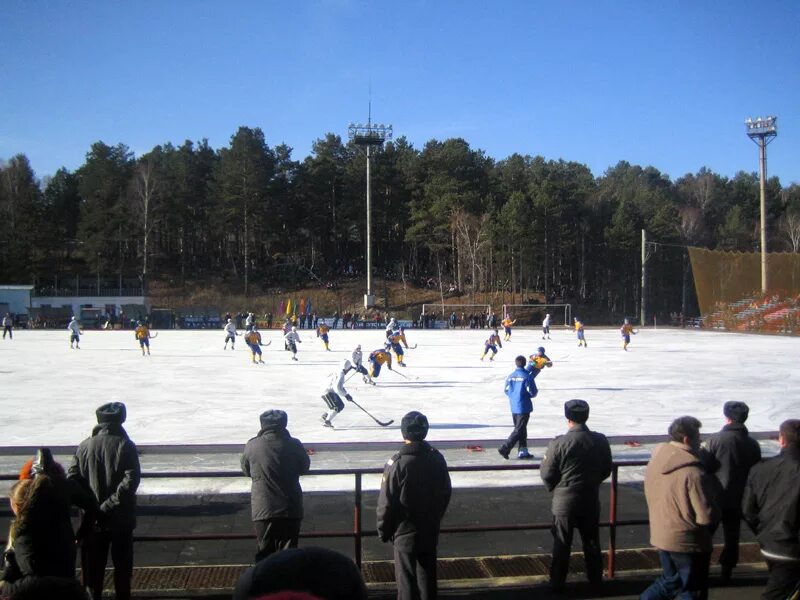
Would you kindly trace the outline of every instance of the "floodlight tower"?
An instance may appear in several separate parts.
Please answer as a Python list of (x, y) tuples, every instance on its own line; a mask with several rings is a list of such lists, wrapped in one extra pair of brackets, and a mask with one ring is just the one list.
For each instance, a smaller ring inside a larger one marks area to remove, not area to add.
[(366, 293), (364, 297), (364, 308), (372, 308), (375, 304), (375, 297), (372, 291), (371, 231), (371, 195), (370, 172), (371, 147), (381, 147), (385, 141), (392, 138), (392, 125), (376, 124), (371, 124), (371, 106), (367, 124), (348, 124), (348, 136), (355, 144), (366, 148), (366, 272), (367, 279), (366, 288)]
[(776, 123), (777, 117), (773, 116), (763, 118), (759, 117), (755, 120), (748, 118), (745, 122), (747, 135), (759, 146), (760, 178), (760, 233), (761, 255), (761, 278), (762, 292), (766, 294), (768, 285), (767, 272), (766, 214), (766, 186), (766, 147), (777, 135)]

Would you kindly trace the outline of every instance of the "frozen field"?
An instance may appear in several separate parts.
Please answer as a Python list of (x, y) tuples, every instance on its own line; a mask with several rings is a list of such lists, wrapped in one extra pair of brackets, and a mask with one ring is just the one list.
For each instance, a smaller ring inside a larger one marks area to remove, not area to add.
[(493, 362), (479, 360), (487, 330), (407, 331), (408, 342), (419, 347), (406, 351), (407, 368), (401, 371), (409, 380), (384, 369), (375, 388), (353, 376), (347, 387), (356, 400), (381, 420), (395, 419), (395, 425), (382, 428), (350, 403), (335, 422), (336, 430), (322, 428), (319, 418), (325, 407), (319, 395), (328, 377), (360, 342), (366, 355), (383, 344), (382, 330), (332, 331), (329, 353), (311, 331), (304, 331), (297, 364), (291, 361), (277, 332), (265, 332), (264, 365), (251, 365), (247, 348), (240, 340), (235, 352), (223, 351), (223, 332), (162, 330), (152, 343), (152, 357), (142, 357), (132, 332), (86, 331), (79, 350), (69, 350), (67, 331), (16, 331), (14, 340), (0, 342), (0, 446), (75, 445), (92, 431), (95, 407), (109, 401), (124, 401), (128, 407), (127, 431), (138, 444), (241, 444), (258, 431), (258, 414), (272, 407), (288, 411), (290, 432), (306, 443), (334, 442), (399, 441), (399, 419), (410, 409), (425, 412), (431, 423), (430, 440), (496, 440), (508, 436), (512, 423), (502, 385), (517, 354), (529, 355), (542, 343), (556, 364), (536, 378), (540, 390), (529, 427), (529, 437), (548, 438), (564, 431), (563, 402), (571, 398), (585, 398), (591, 405), (590, 427), (610, 435), (664, 434), (668, 423), (676, 416), (689, 413), (701, 419), (706, 433), (722, 427), (721, 403), (733, 399), (746, 400), (751, 408), (748, 424), (751, 431), (774, 431), (784, 418), (800, 417), (800, 339), (765, 336), (674, 330), (644, 330), (633, 338), (629, 353), (622, 351), (617, 329), (587, 329), (588, 349), (577, 348), (572, 333), (560, 328), (544, 343), (536, 330), (516, 330)]

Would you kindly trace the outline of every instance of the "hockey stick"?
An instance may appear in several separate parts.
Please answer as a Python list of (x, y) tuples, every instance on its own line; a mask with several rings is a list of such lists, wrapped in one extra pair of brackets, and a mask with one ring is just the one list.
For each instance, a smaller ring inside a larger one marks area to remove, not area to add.
[(150, 333), (149, 337), (153, 339), (158, 337), (158, 331), (154, 331), (156, 332), (150, 332)]
[(385, 422), (379, 420), (370, 413), (359, 404), (353, 400), (350, 401), (376, 422), (379, 426), (385, 427), (390, 425), (395, 421), (391, 420), (391, 419)]
[(418, 345), (416, 342), (415, 344), (412, 345), (414, 346), (409, 346), (408, 349), (416, 349)]
[(260, 345), (263, 347), (267, 347), (271, 345), (272, 341), (273, 340), (267, 340), (267, 342)]

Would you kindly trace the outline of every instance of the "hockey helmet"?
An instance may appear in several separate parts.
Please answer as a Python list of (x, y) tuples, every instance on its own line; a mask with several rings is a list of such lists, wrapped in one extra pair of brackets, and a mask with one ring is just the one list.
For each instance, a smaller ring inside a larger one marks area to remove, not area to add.
[(545, 354), (545, 348), (543, 347), (538, 347), (537, 351), (542, 354)]
[[(137, 326), (142, 326), (142, 321), (138, 321), (136, 322)], [(73, 318), (74, 320), (74, 317)]]
[(624, 319), (624, 324), (627, 324), (625, 325), (629, 324), (629, 319), (627, 318)]
[(231, 317), (230, 319), (229, 317), (227, 320), (227, 323), (231, 323), (232, 321)]
[(296, 332), (296, 326), (292, 326), (291, 329), (292, 332)]

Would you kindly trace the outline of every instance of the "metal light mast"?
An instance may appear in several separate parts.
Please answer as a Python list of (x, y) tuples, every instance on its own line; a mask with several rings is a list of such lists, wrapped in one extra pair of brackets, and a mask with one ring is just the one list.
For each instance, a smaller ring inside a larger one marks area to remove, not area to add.
[(760, 233), (761, 255), (761, 278), (762, 292), (766, 293), (768, 288), (767, 267), (766, 215), (766, 147), (777, 135), (776, 123), (777, 117), (770, 116), (763, 118), (759, 117), (755, 120), (748, 118), (745, 122), (747, 135), (759, 146), (760, 180)]
[(348, 124), (348, 136), (356, 145), (366, 147), (366, 272), (367, 279), (366, 288), (366, 293), (364, 297), (364, 308), (372, 308), (375, 304), (375, 297), (372, 291), (371, 230), (371, 195), (370, 172), (371, 147), (381, 147), (385, 141), (392, 138), (392, 125), (376, 124), (371, 124), (371, 107), (367, 124)]

